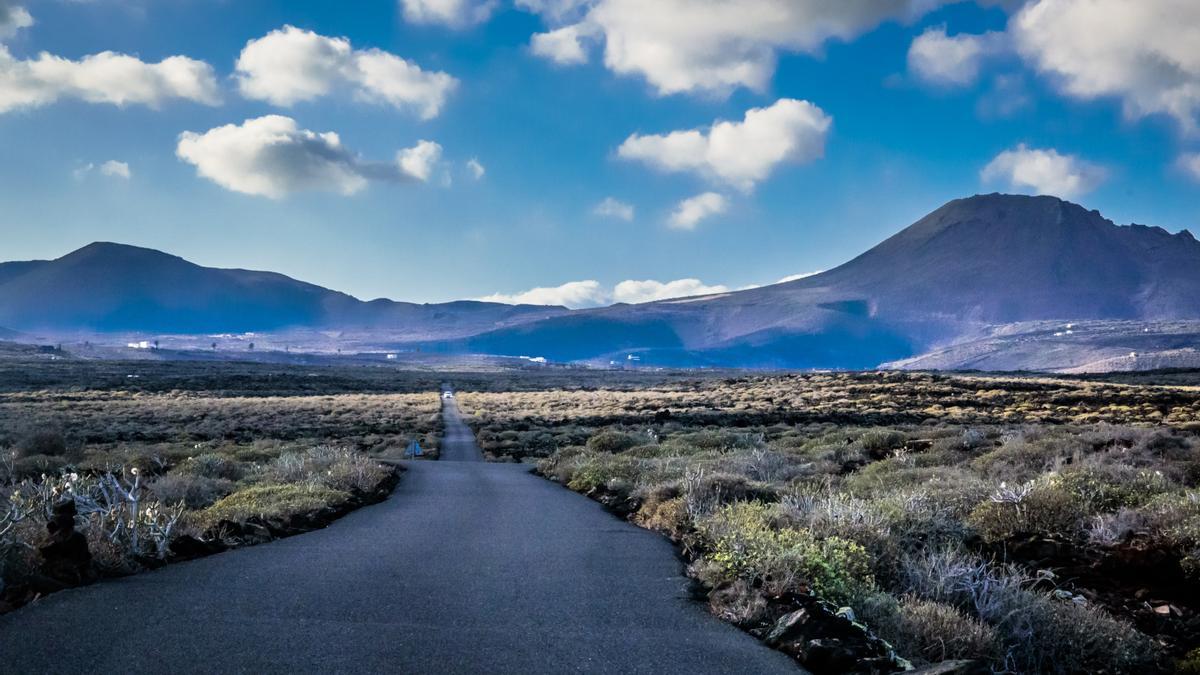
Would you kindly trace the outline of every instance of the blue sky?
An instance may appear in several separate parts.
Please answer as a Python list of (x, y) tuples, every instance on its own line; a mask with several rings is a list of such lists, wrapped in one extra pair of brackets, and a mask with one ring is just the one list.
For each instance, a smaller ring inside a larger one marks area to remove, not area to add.
[[(250, 0), (0, 0), (0, 235), (0, 259), (53, 258), (97, 239), (151, 246), (211, 266), (269, 269), (366, 298), (436, 301), (499, 295), (583, 305), (758, 284), (839, 265), (953, 197), (995, 191), (1061, 194), (1120, 221), (1195, 229), (1200, 219), (1200, 59), (1186, 32), (1200, 30), (1200, 12), (1189, 0), (1032, 0), (1028, 3), (944, 3), (933, 0), (868, 0), (850, 15), (807, 0), (705, 0), (680, 13), (677, 0), (651, 5), (623, 0), (362, 0), (351, 3)], [(79, 66), (80, 59), (106, 51), (135, 56), (135, 64)], [(289, 25), (296, 30), (261, 43), (238, 75), (244, 48)], [(145, 67), (177, 55), (169, 77)], [(728, 121), (729, 140), (710, 127)], [(402, 69), (420, 85), (393, 80)], [(286, 147), (261, 145), (265, 133)]]

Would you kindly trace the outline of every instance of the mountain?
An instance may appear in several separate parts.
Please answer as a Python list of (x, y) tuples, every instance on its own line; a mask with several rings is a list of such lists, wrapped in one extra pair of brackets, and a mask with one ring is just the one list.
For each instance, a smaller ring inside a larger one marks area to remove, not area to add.
[(207, 268), (152, 249), (103, 242), (92, 244), (55, 260), (0, 263), (0, 326), (26, 331), (197, 333), (267, 331), (295, 328), (331, 328), (381, 331), (413, 339), (452, 338), (567, 312), (560, 307), (518, 306), (467, 301), (428, 305), (378, 300), (368, 302), (271, 272)]
[(1191, 234), (1140, 225), (1118, 226), (1094, 211), (1054, 198), (990, 194), (951, 201), (843, 266), (805, 279), (738, 292), (587, 310), (463, 301), (432, 305), (356, 298), (274, 273), (203, 267), (155, 250), (98, 242), (56, 260), (0, 263), (0, 326), (19, 331), (174, 333), (308, 331), (312, 335), (337, 334), (338, 344), (364, 349), (416, 346), (435, 352), (541, 356), (558, 361), (639, 360), (640, 364), (807, 368), (932, 368), (1060, 369), (1137, 368), (1143, 365), (1200, 363), (1200, 244)]
[(872, 367), (987, 334), (999, 325), (1035, 321), (1106, 320), (1145, 321), (1200, 319), (1200, 244), (1187, 230), (1174, 235), (1158, 227), (1116, 225), (1096, 212), (1055, 198), (991, 194), (952, 201), (848, 263), (824, 273), (791, 282), (725, 294), (589, 310), (497, 330), (427, 347), (448, 350), (530, 354), (560, 360), (588, 360), (639, 357), (642, 362), (669, 365), (728, 365), (762, 367)]

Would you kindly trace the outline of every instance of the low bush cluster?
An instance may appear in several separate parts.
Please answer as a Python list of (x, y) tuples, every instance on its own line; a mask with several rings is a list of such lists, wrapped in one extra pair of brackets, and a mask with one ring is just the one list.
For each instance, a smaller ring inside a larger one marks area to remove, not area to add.
[(1066, 586), (1020, 551), (1025, 542), (1051, 542), (1058, 556), (1074, 550), (1082, 568), (1108, 556), (1118, 568), (1126, 545), (1174, 561), (1182, 575), (1194, 575), (1191, 590), (1143, 578), (1158, 597), (1176, 590), (1183, 601), (1200, 586), (1200, 501), (1195, 464), (1200, 458), (1200, 442), (1188, 432), (1098, 424), (1085, 426), (1027, 424), (957, 427), (937, 423), (877, 428), (817, 424), (728, 431), (658, 427), (655, 432), (635, 434), (625, 427), (600, 431), (588, 442), (562, 449), (538, 464), (543, 474), (628, 511), (635, 522), (671, 536), (693, 559), (690, 571), (711, 590), (710, 603), (717, 614), (748, 628), (765, 631), (791, 597), (811, 596), (852, 609), (857, 618), (914, 664), (976, 658), (997, 672), (1104, 673), (1160, 672), (1200, 640), (1182, 627), (1148, 635), (1145, 627), (1173, 625), (1176, 616), (1125, 614), (1137, 602), (1113, 602), (1112, 578), (1074, 574)]

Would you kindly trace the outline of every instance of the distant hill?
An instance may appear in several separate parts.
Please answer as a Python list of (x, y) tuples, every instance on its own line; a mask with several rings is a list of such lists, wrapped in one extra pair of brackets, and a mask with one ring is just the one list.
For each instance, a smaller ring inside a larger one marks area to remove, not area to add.
[(399, 332), (417, 339), (452, 338), (566, 312), (564, 308), (473, 302), (456, 302), (428, 305), (380, 300), (367, 302), (277, 273), (203, 267), (160, 251), (113, 243), (94, 243), (55, 260), (0, 263), (0, 326), (23, 331), (69, 331), (191, 333), (266, 331), (294, 328), (348, 328)]
[(864, 368), (910, 357), (943, 345), (984, 335), (1000, 324), (1050, 320), (1118, 320), (1155, 321), (1200, 318), (1200, 243), (1187, 231), (1176, 234), (1141, 225), (1117, 226), (1094, 211), (1055, 198), (991, 194), (952, 201), (865, 253), (836, 269), (797, 281), (719, 295), (591, 310), (503, 329), (440, 345), (442, 349), (539, 355), (562, 360), (612, 359), (635, 355), (648, 364)]
[[(429, 305), (380, 300), (366, 301), (274, 273), (206, 268), (162, 252), (111, 243), (95, 243), (56, 260), (0, 263), (0, 325), (16, 331), (197, 333), (298, 330), (339, 333), (338, 342), (361, 350), (418, 347), (427, 352), (541, 356), (557, 361), (632, 362), (657, 365), (810, 368), (950, 368), (1122, 369), (1194, 363), (1200, 350), (1200, 243), (1187, 231), (1176, 234), (1143, 225), (1118, 226), (1094, 211), (1054, 198), (992, 194), (951, 201), (855, 259), (827, 272), (795, 281), (738, 292), (587, 310), (464, 301)], [(1068, 332), (1060, 328), (1074, 321), (1087, 329)]]

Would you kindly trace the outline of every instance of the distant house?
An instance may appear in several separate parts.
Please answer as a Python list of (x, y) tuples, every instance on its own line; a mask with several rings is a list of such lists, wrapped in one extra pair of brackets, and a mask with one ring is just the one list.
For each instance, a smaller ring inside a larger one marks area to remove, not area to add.
[(397, 360), (398, 356), (396, 353), (389, 353), (387, 354), (386, 355), (386, 359), (389, 360)]
[(134, 342), (127, 343), (127, 347), (131, 349), (141, 349), (146, 350), (151, 349), (152, 343), (146, 339), (142, 341)]

